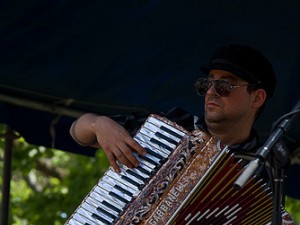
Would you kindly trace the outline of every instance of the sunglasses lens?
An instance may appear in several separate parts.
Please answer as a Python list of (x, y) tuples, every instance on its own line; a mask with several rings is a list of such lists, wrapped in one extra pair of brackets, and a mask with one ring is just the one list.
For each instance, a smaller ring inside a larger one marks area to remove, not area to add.
[(204, 96), (210, 87), (211, 84), (207, 79), (201, 78), (197, 80), (195, 84), (195, 88), (198, 95), (203, 96)]
[(197, 92), (198, 95), (203, 96), (205, 95), (209, 88), (213, 85), (214, 89), (219, 96), (225, 97), (229, 96), (231, 89), (231, 87), (230, 83), (224, 80), (210, 80), (203, 78), (201, 78), (197, 80), (195, 84), (195, 88)]
[(223, 80), (217, 80), (216, 82), (215, 80), (214, 86), (215, 90), (220, 96), (225, 97), (229, 96), (231, 89), (230, 84), (227, 82)]

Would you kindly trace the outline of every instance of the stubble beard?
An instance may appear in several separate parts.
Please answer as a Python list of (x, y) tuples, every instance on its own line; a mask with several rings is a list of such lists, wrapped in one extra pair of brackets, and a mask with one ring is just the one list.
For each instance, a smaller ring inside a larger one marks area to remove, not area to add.
[(227, 126), (228, 127), (233, 127), (241, 123), (241, 120), (243, 120), (243, 116), (244, 117), (242, 113), (238, 113), (233, 116), (228, 115), (224, 112), (220, 111), (216, 112), (217, 111), (207, 111), (206, 109), (205, 114), (205, 120), (207, 125), (212, 129), (225, 130)]
[(225, 121), (226, 121), (226, 116), (224, 112), (217, 110), (219, 111), (208, 109), (206, 109), (205, 112), (205, 117), (206, 123), (221, 123)]
[(240, 118), (240, 115), (238, 114), (233, 115), (235, 116), (231, 116), (227, 114), (223, 111), (206, 110), (205, 113), (205, 120), (209, 130), (216, 132), (216, 133), (221, 132), (228, 129), (228, 127), (232, 127), (238, 123)]

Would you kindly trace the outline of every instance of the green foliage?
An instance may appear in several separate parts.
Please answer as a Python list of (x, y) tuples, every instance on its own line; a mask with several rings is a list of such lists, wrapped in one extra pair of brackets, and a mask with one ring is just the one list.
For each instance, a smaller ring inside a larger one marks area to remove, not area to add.
[[(95, 157), (89, 157), (68, 153), (58, 150), (41, 147), (28, 144), (22, 137), (14, 141), (12, 168), (11, 191), (10, 214), (10, 222), (14, 225), (22, 225), (51, 224), (59, 225), (64, 224), (66, 220), (77, 207), (107, 169), (108, 167), (108, 162), (103, 152), (99, 150)], [(0, 155), (3, 160), (3, 137), (0, 141)], [(3, 162), (1, 159), (0, 166), (2, 173)], [(2, 176), (0, 177), (0, 183), (2, 186)], [(4, 128), (0, 127), (2, 134)]]
[[(103, 151), (97, 151), (96, 157), (87, 157), (69, 153), (58, 150), (46, 148), (29, 144), (22, 138), (17, 138), (14, 143), (12, 169), (11, 192), (10, 217), (10, 224), (17, 225), (62, 225), (80, 204), (84, 198), (90, 191), (107, 169), (109, 165)], [(296, 221), (300, 225), (300, 201), (295, 199), (287, 198), (286, 205), (287, 210)], [(1, 172), (3, 165), (3, 147), (4, 139), (0, 140), (0, 166)], [(0, 125), (0, 133), (4, 133), (4, 127)], [(0, 185), (2, 188), (2, 175), (0, 178)]]
[(288, 211), (295, 222), (296, 224), (300, 225), (300, 200), (294, 199), (290, 197), (286, 197), (286, 207), (287, 213)]

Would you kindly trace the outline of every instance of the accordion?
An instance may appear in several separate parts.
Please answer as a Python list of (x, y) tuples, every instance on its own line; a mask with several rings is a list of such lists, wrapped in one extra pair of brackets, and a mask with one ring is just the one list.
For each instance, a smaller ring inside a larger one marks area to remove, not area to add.
[(272, 194), (270, 188), (261, 180), (254, 177), (249, 180), (241, 190), (236, 189), (233, 184), (242, 171), (245, 163), (244, 159), (236, 159), (229, 149), (216, 139), (199, 130), (188, 132), (177, 124), (155, 114), (149, 116), (134, 138), (147, 152), (146, 156), (136, 155), (141, 165), (132, 169), (120, 164), (122, 173), (117, 173), (110, 167), (86, 197), (64, 225), (101, 225), (114, 224), (118, 225), (141, 224), (159, 225), (172, 224), (217, 224), (266, 224), (272, 220)]

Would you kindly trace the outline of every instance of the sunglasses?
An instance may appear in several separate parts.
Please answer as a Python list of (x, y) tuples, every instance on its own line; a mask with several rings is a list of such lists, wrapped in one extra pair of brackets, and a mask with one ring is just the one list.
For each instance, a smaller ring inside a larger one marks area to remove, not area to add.
[(212, 85), (214, 89), (217, 94), (223, 97), (228, 97), (232, 89), (244, 86), (249, 86), (249, 84), (243, 85), (232, 85), (229, 81), (223, 80), (211, 80), (204, 78), (200, 78), (196, 81), (195, 86), (195, 88), (198, 95), (203, 96), (204, 96), (209, 89), (210, 89)]

